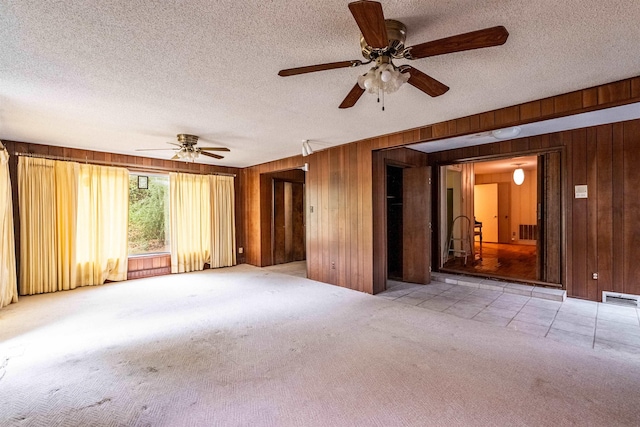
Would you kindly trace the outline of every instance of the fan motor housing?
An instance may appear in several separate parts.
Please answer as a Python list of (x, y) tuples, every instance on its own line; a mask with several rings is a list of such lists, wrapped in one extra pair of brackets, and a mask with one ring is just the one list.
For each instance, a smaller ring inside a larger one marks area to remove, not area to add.
[(406, 38), (406, 26), (401, 22), (396, 20), (386, 19), (385, 23), (389, 45), (383, 49), (375, 49), (368, 45), (362, 35), (360, 39), (362, 54), (366, 59), (374, 59), (381, 55), (387, 55), (396, 58), (403, 58), (402, 53), (404, 49), (404, 45)]
[(197, 144), (199, 137), (195, 135), (185, 134), (178, 134), (177, 137), (178, 142), (183, 145), (192, 146)]

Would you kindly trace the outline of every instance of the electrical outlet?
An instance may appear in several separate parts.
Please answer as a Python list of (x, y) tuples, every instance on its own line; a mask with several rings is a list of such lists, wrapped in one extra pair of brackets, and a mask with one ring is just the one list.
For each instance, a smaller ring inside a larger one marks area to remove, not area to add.
[(243, 247), (239, 247), (238, 249), (238, 253), (241, 254), (243, 254)]
[(335, 262), (331, 262), (331, 269), (335, 269), (334, 270), (336, 269)]
[(593, 273), (592, 275), (592, 279), (594, 280), (598, 280), (598, 273)]

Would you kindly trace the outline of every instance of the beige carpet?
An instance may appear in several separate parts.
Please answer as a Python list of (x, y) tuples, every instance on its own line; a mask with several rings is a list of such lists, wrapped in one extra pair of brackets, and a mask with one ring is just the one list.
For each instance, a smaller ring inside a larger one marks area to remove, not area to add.
[(0, 311), (0, 425), (5, 426), (414, 426), (639, 425), (640, 361), (633, 357), (580, 348), (303, 279), (244, 265), (225, 269), (147, 279), (24, 298)]

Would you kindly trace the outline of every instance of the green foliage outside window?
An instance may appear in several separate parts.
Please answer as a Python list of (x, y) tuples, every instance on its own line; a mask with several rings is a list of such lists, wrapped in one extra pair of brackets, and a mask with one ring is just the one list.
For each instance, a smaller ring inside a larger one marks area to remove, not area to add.
[(138, 176), (130, 173), (129, 184), (129, 224), (128, 235), (129, 255), (136, 255), (149, 253), (170, 252), (169, 242), (170, 237), (169, 230), (169, 176), (149, 176), (147, 189), (138, 189)]

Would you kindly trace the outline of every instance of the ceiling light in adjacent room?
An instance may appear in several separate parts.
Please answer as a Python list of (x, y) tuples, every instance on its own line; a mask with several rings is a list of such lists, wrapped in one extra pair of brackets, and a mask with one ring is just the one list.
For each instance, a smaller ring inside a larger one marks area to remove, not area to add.
[(519, 167), (515, 169), (513, 173), (513, 179), (515, 184), (518, 185), (522, 185), (524, 181), (525, 177), (525, 175), (524, 171), (520, 166), (523, 165), (519, 163), (514, 165)]

